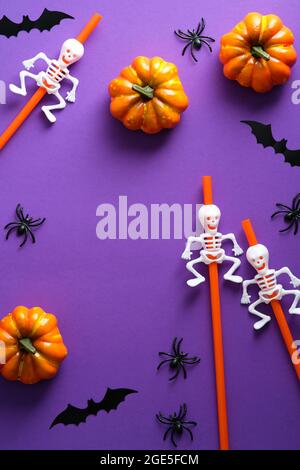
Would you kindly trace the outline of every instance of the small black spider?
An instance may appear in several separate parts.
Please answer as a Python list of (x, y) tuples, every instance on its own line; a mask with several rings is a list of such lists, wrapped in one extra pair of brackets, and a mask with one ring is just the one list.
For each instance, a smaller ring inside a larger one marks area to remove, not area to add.
[(284, 214), (284, 221), (289, 224), (287, 228), (280, 230), (280, 232), (284, 232), (289, 230), (293, 225), (294, 227), (294, 234), (295, 236), (298, 232), (300, 217), (300, 193), (298, 193), (294, 198), (292, 203), (292, 207), (289, 207), (283, 204), (279, 203), (275, 205), (281, 210), (279, 210), (272, 214), (271, 218), (272, 218), (279, 214)]
[(164, 352), (159, 352), (159, 356), (168, 356), (170, 359), (163, 360), (158, 366), (157, 369), (158, 371), (162, 365), (169, 362), (169, 367), (176, 370), (175, 375), (170, 378), (169, 381), (176, 379), (181, 369), (182, 369), (185, 380), (187, 377), (186, 368), (185, 370), (184, 364), (191, 365), (200, 363), (200, 358), (196, 357), (188, 357), (188, 353), (183, 353), (180, 349), (181, 344), (183, 340), (182, 337), (177, 344), (177, 337), (175, 337), (172, 344), (172, 348), (173, 354), (171, 354)]
[(212, 49), (209, 42), (215, 42), (215, 40), (211, 37), (201, 35), (205, 28), (205, 21), (203, 17), (198, 25), (196, 31), (187, 29), (187, 33), (179, 30), (173, 32), (181, 39), (188, 42), (182, 51), (182, 55), (184, 55), (188, 47), (190, 47), (190, 51), (193, 59), (197, 62), (198, 61), (194, 54), (193, 50), (200, 50), (204, 43), (209, 49), (212, 53)]
[(28, 237), (28, 232), (32, 239), (32, 243), (35, 243), (35, 237), (31, 229), (37, 227), (44, 223), (46, 219), (44, 217), (43, 219), (39, 218), (34, 220), (33, 218), (28, 215), (24, 216), (23, 209), (19, 203), (16, 208), (16, 212), (17, 220), (8, 224), (4, 228), (5, 230), (8, 229), (6, 236), (6, 241), (10, 235), (15, 229), (17, 236), (24, 236), (24, 239), (20, 245), (21, 248), (26, 242)]
[(193, 440), (193, 435), (190, 429), (185, 425), (192, 425), (196, 427), (197, 423), (193, 421), (184, 421), (187, 413), (187, 408), (186, 404), (182, 404), (184, 405), (180, 405), (180, 409), (178, 415), (175, 411), (173, 415), (169, 415), (169, 417), (165, 417), (160, 411), (156, 416), (156, 417), (160, 423), (164, 424), (169, 426), (164, 435), (162, 440), (166, 440), (167, 436), (171, 431), (171, 441), (176, 448), (177, 445), (174, 439), (174, 435), (182, 436), (184, 430), (188, 432), (190, 436), (191, 440)]

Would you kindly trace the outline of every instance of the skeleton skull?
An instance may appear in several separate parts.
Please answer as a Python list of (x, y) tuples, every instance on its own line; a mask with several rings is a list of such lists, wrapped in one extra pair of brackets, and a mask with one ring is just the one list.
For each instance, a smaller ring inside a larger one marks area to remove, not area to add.
[(256, 245), (249, 247), (246, 254), (248, 262), (251, 264), (258, 273), (263, 275), (268, 271), (269, 267), (269, 252), (267, 248), (263, 245), (261, 244), (256, 244)]
[(60, 65), (63, 67), (67, 67), (67, 66), (76, 62), (83, 56), (84, 52), (84, 47), (78, 40), (74, 39), (68, 39), (63, 43), (60, 54), (59, 59)]
[(221, 214), (220, 210), (216, 205), (210, 204), (212, 205), (203, 205), (200, 209), (198, 213), (199, 219), (201, 224), (204, 229), (204, 231), (213, 235), (217, 233), (219, 223)]

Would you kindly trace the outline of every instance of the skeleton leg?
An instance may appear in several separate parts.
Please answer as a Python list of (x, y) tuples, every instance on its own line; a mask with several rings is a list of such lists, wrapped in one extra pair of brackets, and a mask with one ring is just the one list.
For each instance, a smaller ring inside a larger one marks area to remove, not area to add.
[(9, 85), (9, 89), (14, 93), (19, 94), (26, 97), (27, 93), (25, 81), (25, 77), (29, 77), (33, 79), (37, 82), (38, 78), (38, 75), (36, 75), (30, 72), (23, 70), (25, 71), (21, 71), (19, 75), (20, 77), (20, 82), (21, 86), (19, 87), (15, 86), (17, 85), (11, 84)]
[(203, 276), (193, 267), (195, 264), (203, 262), (202, 256), (200, 254), (200, 257), (191, 261), (188, 262), (186, 266), (187, 269), (193, 274), (194, 274), (195, 278), (191, 279), (188, 280), (187, 283), (190, 287), (194, 287), (200, 284), (205, 281), (205, 277)]
[(295, 296), (294, 300), (289, 310), (289, 313), (292, 314), (300, 314), (300, 309), (297, 305), (300, 299), (300, 291), (298, 290), (288, 290), (282, 289), (282, 294), (283, 296), (288, 295), (290, 294)]
[(241, 264), (241, 263), (240, 259), (233, 257), (225, 255), (224, 260), (229, 261), (230, 261), (233, 263), (231, 267), (228, 271), (224, 276), (224, 279), (237, 283), (242, 283), (243, 280), (241, 276), (235, 275), (233, 275), (233, 274)]
[(58, 104), (54, 105), (43, 106), (42, 109), (42, 110), (45, 114), (48, 120), (52, 123), (56, 122), (56, 118), (52, 112), (52, 110), (58, 109), (62, 109), (66, 107), (66, 103), (64, 99), (59, 93), (58, 91), (52, 94), (55, 96), (56, 96), (59, 102)]
[(271, 320), (271, 317), (262, 313), (262, 312), (257, 311), (256, 308), (259, 304), (264, 303), (261, 299), (259, 299), (249, 306), (248, 311), (253, 314), (261, 318), (261, 320), (257, 321), (254, 325), (254, 329), (257, 330), (261, 329), (263, 326)]

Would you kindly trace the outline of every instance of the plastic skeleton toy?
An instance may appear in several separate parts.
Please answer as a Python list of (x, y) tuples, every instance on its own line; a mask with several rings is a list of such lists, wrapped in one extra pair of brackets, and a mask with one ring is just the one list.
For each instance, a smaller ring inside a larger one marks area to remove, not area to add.
[(241, 300), (241, 304), (250, 304), (250, 297), (247, 290), (248, 286), (255, 284), (257, 284), (260, 290), (258, 299), (248, 307), (249, 312), (262, 318), (254, 324), (254, 329), (257, 330), (261, 329), (264, 325), (270, 321), (271, 317), (260, 312), (256, 308), (258, 305), (263, 303), (268, 304), (273, 300), (280, 300), (283, 296), (291, 294), (295, 297), (293, 302), (289, 310), (289, 314), (300, 314), (300, 309), (297, 305), (300, 298), (300, 290), (286, 290), (279, 284), (277, 284), (277, 277), (283, 274), (287, 274), (290, 278), (290, 282), (294, 288), (298, 287), (300, 284), (300, 279), (293, 275), (289, 268), (285, 267), (278, 270), (269, 269), (269, 254), (268, 249), (263, 245), (257, 244), (248, 248), (247, 253), (247, 259), (257, 272), (257, 275), (251, 280), (245, 280), (243, 283), (243, 294)]
[(63, 43), (58, 60), (48, 58), (43, 52), (39, 53), (33, 58), (23, 62), (24, 67), (28, 70), (34, 67), (35, 62), (39, 59), (44, 60), (48, 65), (47, 70), (36, 74), (24, 70), (20, 72), (20, 88), (11, 83), (9, 87), (12, 92), (26, 97), (27, 93), (25, 81), (26, 77), (29, 77), (36, 81), (37, 85), (46, 89), (48, 93), (53, 95), (58, 99), (58, 104), (43, 106), (42, 109), (48, 119), (52, 123), (56, 122), (56, 118), (52, 112), (52, 110), (63, 109), (66, 105), (65, 99), (59, 94), (60, 82), (65, 78), (71, 81), (73, 85), (72, 89), (66, 94), (66, 100), (70, 102), (75, 102), (76, 96), (76, 90), (80, 81), (69, 73), (68, 66), (78, 61), (84, 55), (84, 47), (77, 39), (68, 39)]
[(194, 264), (201, 263), (208, 265), (214, 262), (221, 263), (224, 261), (228, 261), (232, 262), (232, 265), (228, 272), (224, 275), (224, 279), (237, 283), (240, 283), (244, 280), (239, 276), (233, 274), (241, 264), (241, 262), (238, 258), (226, 255), (224, 249), (222, 249), (222, 242), (227, 239), (231, 240), (233, 243), (233, 251), (236, 256), (240, 256), (243, 252), (242, 248), (239, 246), (233, 233), (231, 233), (224, 235), (218, 232), (218, 227), (221, 214), (220, 210), (217, 206), (212, 204), (213, 205), (203, 205), (198, 212), (198, 216), (201, 224), (205, 232), (199, 236), (190, 236), (187, 241), (186, 247), (181, 257), (186, 260), (190, 260), (192, 255), (191, 246), (193, 242), (197, 242), (201, 244), (203, 249), (199, 251), (201, 256), (188, 262), (186, 266), (187, 268), (195, 277), (187, 281), (187, 283), (190, 287), (194, 287), (205, 281), (205, 278), (194, 268)]

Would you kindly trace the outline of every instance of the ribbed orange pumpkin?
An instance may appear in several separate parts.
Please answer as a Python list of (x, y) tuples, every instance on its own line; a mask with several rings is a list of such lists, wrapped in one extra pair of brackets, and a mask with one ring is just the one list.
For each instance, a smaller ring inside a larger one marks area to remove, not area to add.
[(67, 350), (57, 325), (57, 318), (52, 314), (45, 313), (41, 308), (37, 307), (29, 309), (23, 306), (18, 306), (9, 314), (0, 321), (0, 340), (5, 344), (6, 362), (0, 369), (0, 373), (5, 379), (14, 381), (19, 380), (25, 384), (33, 384), (45, 379), (50, 379), (55, 376), (59, 368), (60, 364), (65, 358), (67, 354)]
[(119, 76), (110, 82), (109, 87), (109, 93), (111, 97), (110, 111), (115, 118), (121, 121), (129, 130), (141, 130), (149, 134), (153, 134), (157, 133), (164, 128), (173, 128), (179, 123), (181, 114), (188, 106), (188, 100), (178, 75), (177, 69), (175, 65), (165, 61), (159, 57), (149, 58), (141, 56), (135, 58), (131, 65), (123, 69)]
[(263, 93), (271, 90), (274, 85), (280, 85), (285, 83), (291, 75), (291, 68), (296, 61), (297, 55), (293, 46), (294, 40), (293, 32), (284, 25), (278, 16), (271, 14), (264, 16), (259, 13), (249, 13), (241, 22), (234, 27), (232, 31), (222, 37), (221, 42), (220, 60), (224, 66), (223, 70), (226, 77), (232, 80), (236, 80), (239, 84), (246, 87), (250, 87), (257, 92)]

